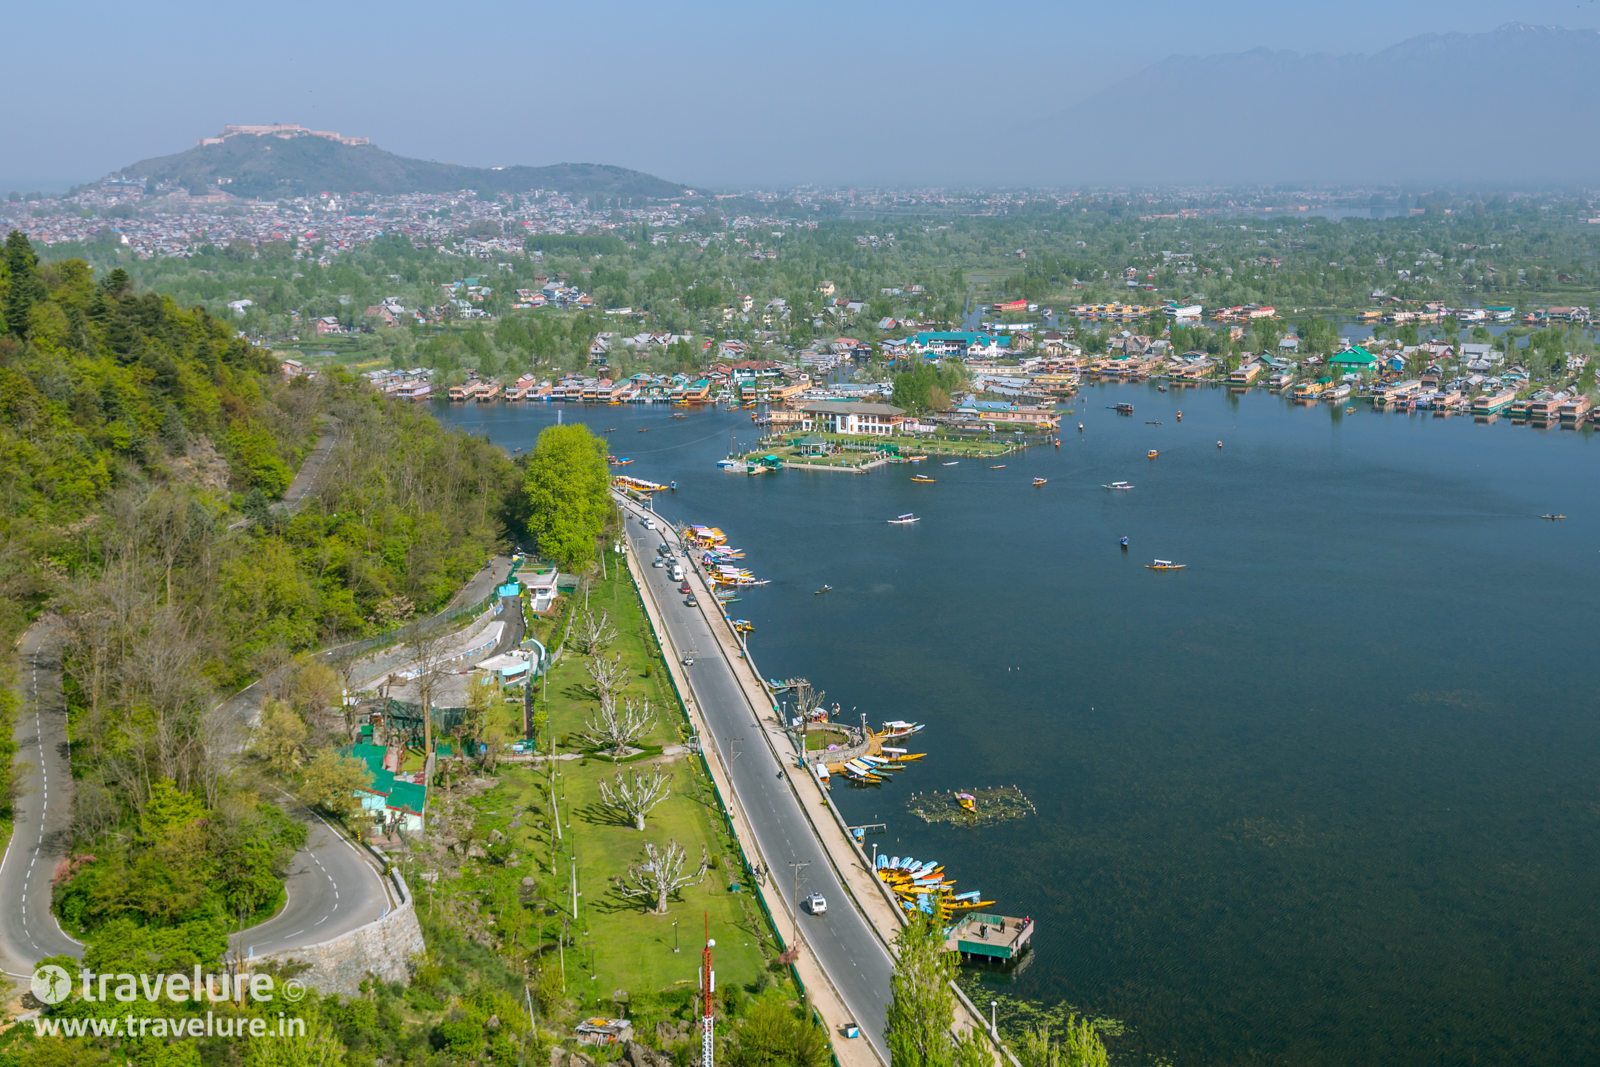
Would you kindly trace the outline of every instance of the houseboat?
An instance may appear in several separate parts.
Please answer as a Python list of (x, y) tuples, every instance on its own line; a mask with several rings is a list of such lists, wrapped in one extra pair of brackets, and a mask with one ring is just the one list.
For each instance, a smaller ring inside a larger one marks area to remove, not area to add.
[(1516, 389), (1503, 389), (1492, 393), (1487, 392), (1480, 395), (1473, 400), (1471, 412), (1474, 416), (1482, 416), (1497, 415), (1511, 405), (1516, 399)]
[(1297, 384), (1290, 391), (1290, 396), (1293, 401), (1300, 403), (1314, 403), (1328, 387), (1328, 383), (1324, 381), (1309, 381)]
[(1560, 406), (1559, 411), (1560, 422), (1563, 427), (1574, 428), (1587, 419), (1593, 404), (1588, 397), (1581, 395), (1564, 401)]
[(1531, 420), (1545, 422), (1559, 421), (1560, 416), (1560, 410), (1563, 404), (1567, 402), (1567, 398), (1563, 396), (1557, 396), (1533, 400), (1530, 404), (1528, 411), (1528, 416)]
[(1246, 387), (1252, 384), (1263, 368), (1260, 362), (1252, 362), (1243, 365), (1236, 369), (1229, 375), (1228, 382), (1231, 387)]

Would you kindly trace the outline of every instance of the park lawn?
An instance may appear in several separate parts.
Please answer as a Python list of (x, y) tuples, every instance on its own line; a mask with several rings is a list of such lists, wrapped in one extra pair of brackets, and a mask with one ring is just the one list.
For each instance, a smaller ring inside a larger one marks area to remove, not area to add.
[[(772, 934), (700, 757), (692, 753), (661, 756), (660, 748), (684, 743), (691, 729), (672, 687), (630, 576), (611, 555), (606, 579), (595, 578), (589, 589), (588, 608), (607, 611), (619, 634), (606, 651), (634, 668), (625, 694), (636, 699), (648, 698), (658, 716), (635, 765), (656, 760), (673, 773), (672, 795), (649, 813), (644, 834), (599, 804), (599, 781), (629, 767), (590, 754), (580, 735), (598, 703), (581, 688), (589, 681), (584, 658), (570, 648), (541, 682), (535, 698), (550, 718), (538, 741), (543, 753), (578, 754), (583, 758), (555, 761), (555, 790), (562, 816), (562, 838), (555, 842), (553, 871), (548, 792), (549, 764), (501, 764), (498, 786), (474, 800), (483, 834), (499, 828), (526, 859), (514, 869), (482, 871), (483, 889), (494, 889), (503, 878), (502, 897), (528, 873), (539, 879), (538, 893), (558, 915), (543, 918), (551, 938), (571, 911), (572, 859), (576, 859), (579, 898), (575, 940), (565, 951), (569, 994), (608, 1006), (614, 990), (642, 993), (694, 988), (706, 915), (717, 943), (716, 965), (723, 981), (752, 986), (780, 949)], [(667, 915), (648, 914), (655, 901), (622, 898), (611, 882), (632, 863), (643, 862), (645, 841), (664, 847), (670, 838), (684, 847), (686, 871), (698, 869), (702, 848), (718, 862), (700, 884), (687, 886), (670, 898)], [(510, 704), (498, 712), (520, 733), (521, 704)], [(573, 595), (573, 609), (584, 610), (583, 590)], [(674, 954), (674, 919), (678, 921), (679, 952)], [(519, 815), (523, 826), (511, 831), (509, 822)]]

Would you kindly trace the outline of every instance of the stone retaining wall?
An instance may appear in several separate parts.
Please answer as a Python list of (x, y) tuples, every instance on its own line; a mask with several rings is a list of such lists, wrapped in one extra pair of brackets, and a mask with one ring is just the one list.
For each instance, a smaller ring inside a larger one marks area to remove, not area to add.
[(279, 953), (272, 953), (256, 958), (308, 963), (312, 968), (297, 977), (323, 994), (335, 992), (345, 996), (359, 995), (361, 983), (371, 974), (386, 982), (409, 982), (414, 958), (425, 950), (425, 945), (410, 894), (402, 890), (405, 902), (375, 922), (328, 941)]

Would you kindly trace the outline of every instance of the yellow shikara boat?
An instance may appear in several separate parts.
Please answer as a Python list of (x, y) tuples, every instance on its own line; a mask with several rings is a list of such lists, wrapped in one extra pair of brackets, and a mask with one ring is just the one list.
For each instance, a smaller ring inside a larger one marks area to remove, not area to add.
[(936, 481), (933, 477), (921, 476), (915, 476), (910, 479), (912, 482), (921, 483), (932, 483)]

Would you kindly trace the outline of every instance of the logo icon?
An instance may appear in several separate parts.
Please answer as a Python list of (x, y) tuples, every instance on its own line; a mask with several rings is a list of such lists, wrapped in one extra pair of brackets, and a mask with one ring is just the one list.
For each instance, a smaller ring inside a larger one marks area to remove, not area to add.
[(46, 965), (37, 969), (32, 975), (30, 985), (31, 992), (36, 999), (47, 1005), (55, 1005), (65, 1000), (71, 990), (72, 980), (68, 972), (58, 965)]
[(284, 985), (283, 993), (286, 999), (291, 1002), (298, 1002), (305, 997), (307, 990), (303, 982), (298, 979), (289, 979)]

